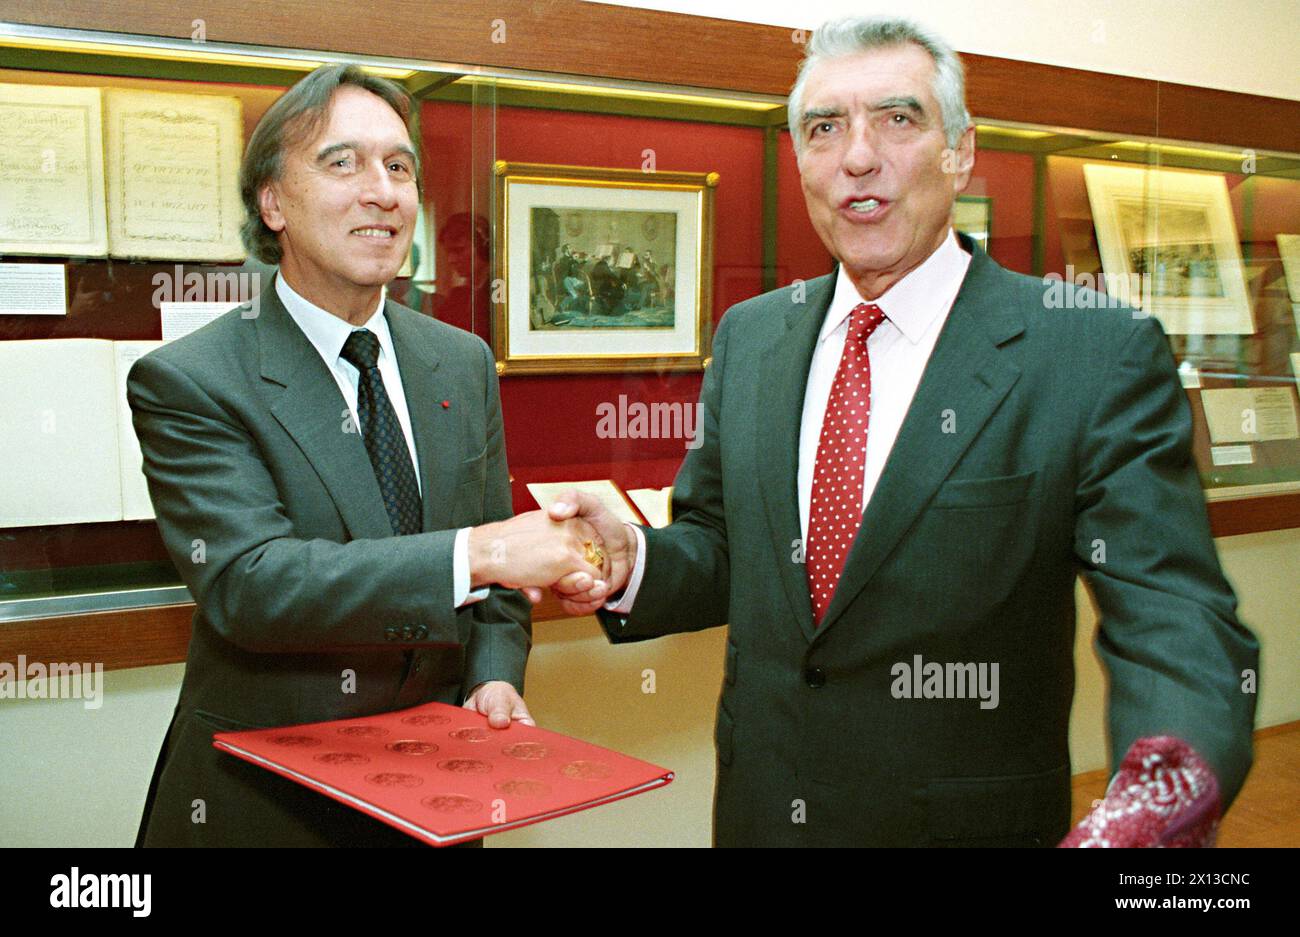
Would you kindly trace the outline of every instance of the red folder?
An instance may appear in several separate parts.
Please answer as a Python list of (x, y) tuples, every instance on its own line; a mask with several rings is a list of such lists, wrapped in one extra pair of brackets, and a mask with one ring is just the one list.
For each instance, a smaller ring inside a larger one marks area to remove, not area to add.
[(637, 794), (671, 783), (673, 773), (655, 765), (547, 730), (514, 723), (502, 730), (490, 728), (485, 715), (443, 703), (429, 703), (402, 711), (360, 718), (267, 729), (215, 733), (213, 746), (308, 787), (435, 846), (443, 846), (551, 819)]

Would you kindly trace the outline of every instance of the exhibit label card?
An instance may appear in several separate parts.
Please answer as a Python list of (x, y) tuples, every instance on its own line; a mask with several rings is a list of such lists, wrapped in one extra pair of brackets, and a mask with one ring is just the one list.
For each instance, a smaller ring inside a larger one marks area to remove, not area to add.
[(105, 196), (101, 126), (101, 91), (97, 88), (28, 85), (0, 83), (0, 218), (0, 255), (106, 256)]
[(241, 305), (237, 302), (164, 302), (160, 304), (162, 335), (164, 341), (170, 341), (185, 336), (218, 318), (226, 312)]
[(237, 180), (242, 143), (242, 105), (239, 98), (200, 94), (175, 94), (117, 89), (105, 89), (109, 248), (112, 256), (176, 260), (239, 261), (245, 257), (239, 231), (243, 216)]
[(1256, 442), (1300, 437), (1294, 395), (1289, 388), (1233, 388), (1202, 391), (1202, 399), (1212, 444)]
[(1216, 466), (1251, 464), (1254, 462), (1252, 447), (1246, 444), (1241, 445), (1215, 446), (1211, 448), (1212, 463)]
[(598, 499), (606, 509), (619, 519), (629, 523), (647, 525), (647, 521), (638, 509), (627, 497), (620, 486), (612, 480), (605, 480), (544, 483), (528, 483), (525, 487), (544, 511), (563, 494), (572, 489), (588, 494)]
[(0, 263), (0, 315), (66, 315), (66, 270), (64, 264), (20, 263)]
[(668, 526), (671, 522), (671, 499), (673, 488), (670, 486), (662, 489), (631, 489), (626, 492), (627, 496), (636, 506), (652, 527), (660, 528)]

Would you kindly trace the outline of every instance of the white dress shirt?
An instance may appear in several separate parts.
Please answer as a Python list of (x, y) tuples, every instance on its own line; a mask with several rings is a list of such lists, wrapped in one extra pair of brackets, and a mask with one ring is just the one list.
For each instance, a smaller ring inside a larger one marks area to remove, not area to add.
[[(963, 282), (971, 259), (950, 230), (944, 242), (924, 261), (873, 302), (885, 313), (885, 319), (868, 338), (871, 379), (871, 414), (865, 450), (865, 472), (862, 505), (865, 512), (942, 328)], [(841, 264), (834, 293), (817, 340), (807, 380), (800, 430), (797, 486), (802, 542), (806, 542), (817, 451), (829, 396), (847, 338), (848, 321), (853, 308), (864, 301)], [(641, 529), (633, 525), (638, 544), (636, 563), (622, 596), (605, 607), (619, 615), (630, 612), (644, 573), (645, 541)]]
[[(422, 491), (418, 457), (408, 408), (389, 325), (383, 313), (387, 293), (382, 290), (376, 309), (364, 325), (356, 326), (312, 303), (294, 290), (281, 274), (275, 276), (276, 293), (286, 310), (322, 358), (334, 379), (347, 406), (354, 426), (361, 427), (357, 409), (360, 371), (341, 356), (344, 345), (353, 331), (366, 328), (379, 340), (380, 350), (377, 364), (388, 397), (404, 434), (418, 486)], [(468, 547), (469, 527), (458, 531), (454, 544), (453, 569), (453, 596), (455, 608), (487, 597), (487, 588), (471, 592)]]

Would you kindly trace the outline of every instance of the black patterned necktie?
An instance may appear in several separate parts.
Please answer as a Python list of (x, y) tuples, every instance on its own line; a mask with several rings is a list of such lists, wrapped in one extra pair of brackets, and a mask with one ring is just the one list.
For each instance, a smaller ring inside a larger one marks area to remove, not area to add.
[(378, 366), (380, 342), (372, 332), (363, 329), (352, 332), (344, 344), (340, 357), (357, 367), (359, 373), (357, 409), (361, 432), (395, 535), (416, 534), (422, 530), (422, 514), (420, 494), (410, 453), (403, 430), (387, 394)]

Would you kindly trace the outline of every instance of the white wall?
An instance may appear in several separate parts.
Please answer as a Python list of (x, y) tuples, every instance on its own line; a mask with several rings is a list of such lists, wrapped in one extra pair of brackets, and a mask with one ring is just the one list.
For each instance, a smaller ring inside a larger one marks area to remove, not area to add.
[(132, 846), (153, 766), (178, 696), (184, 664), (106, 672), (99, 709), (88, 709), (80, 699), (0, 699), (0, 847)]
[(937, 30), (959, 51), (1300, 100), (1300, 4), (1295, 0), (1086, 0), (1067, 4), (1054, 0), (927, 0), (924, 4), (882, 0), (674, 0), (600, 0), (621, 5), (795, 28), (812, 28), (831, 16), (880, 14), (908, 16)]

